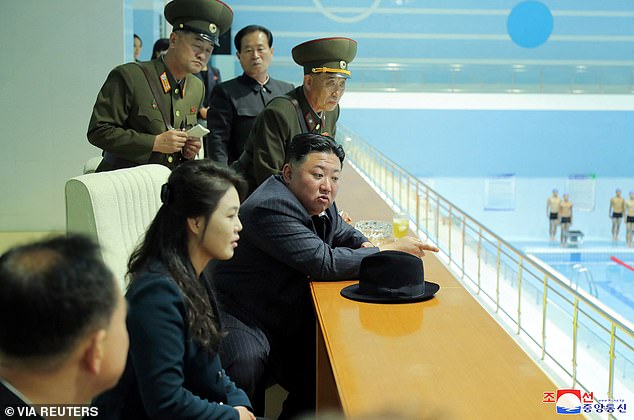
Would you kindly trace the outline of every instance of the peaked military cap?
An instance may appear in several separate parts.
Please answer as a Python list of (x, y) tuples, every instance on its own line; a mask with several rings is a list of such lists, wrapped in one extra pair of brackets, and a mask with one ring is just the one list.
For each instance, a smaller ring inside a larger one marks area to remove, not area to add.
[(230, 28), (233, 20), (233, 12), (230, 7), (221, 1), (217, 0), (173, 0), (165, 6), (164, 13), (165, 18), (173, 27), (174, 31), (184, 30), (193, 32), (197, 34), (214, 45), (219, 46), (218, 38)]
[(295, 62), (304, 67), (304, 74), (329, 73), (346, 78), (350, 77), (350, 72), (347, 65), (355, 58), (357, 50), (357, 42), (348, 38), (338, 37), (317, 39), (305, 42), (296, 46), (292, 50), (292, 56)]

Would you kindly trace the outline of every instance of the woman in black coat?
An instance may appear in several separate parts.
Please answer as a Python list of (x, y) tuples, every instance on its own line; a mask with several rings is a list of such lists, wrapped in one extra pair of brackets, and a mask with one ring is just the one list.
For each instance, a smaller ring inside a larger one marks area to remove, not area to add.
[(130, 336), (130, 347), (126, 369), (118, 385), (97, 399), (100, 418), (133, 419), (254, 419), (250, 402), (244, 392), (236, 387), (223, 371), (217, 352), (221, 337), (218, 310), (212, 286), (201, 272), (211, 259), (225, 260), (232, 257), (242, 226), (238, 218), (239, 196), (236, 188), (240, 180), (232, 170), (219, 168), (206, 159), (184, 162), (173, 171), (161, 192), (162, 205), (147, 232), (144, 240), (131, 256), (128, 266), (130, 282), (126, 296), (129, 306), (127, 324)]

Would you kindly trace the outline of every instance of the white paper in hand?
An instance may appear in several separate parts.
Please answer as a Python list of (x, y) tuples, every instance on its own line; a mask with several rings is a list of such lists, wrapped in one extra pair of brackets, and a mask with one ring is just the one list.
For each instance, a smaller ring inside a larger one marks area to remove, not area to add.
[(211, 131), (199, 124), (197, 124), (197, 125), (188, 130), (187, 131), (186, 133), (188, 137), (202, 138), (202, 137), (210, 132)]

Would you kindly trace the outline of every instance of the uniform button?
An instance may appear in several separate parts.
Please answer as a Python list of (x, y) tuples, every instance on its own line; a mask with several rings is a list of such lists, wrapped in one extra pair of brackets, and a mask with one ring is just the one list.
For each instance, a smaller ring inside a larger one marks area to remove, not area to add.
[(317, 130), (321, 129), (320, 128), (320, 124), (317, 124), (315, 128)]
[(168, 163), (172, 163), (174, 159), (172, 155), (169, 155), (167, 159), (168, 161)]
[(175, 94), (179, 94), (179, 90), (177, 87), (174, 91)]
[(175, 113), (177, 117), (180, 117), (181, 113), (179, 110), (175, 110), (177, 111)]

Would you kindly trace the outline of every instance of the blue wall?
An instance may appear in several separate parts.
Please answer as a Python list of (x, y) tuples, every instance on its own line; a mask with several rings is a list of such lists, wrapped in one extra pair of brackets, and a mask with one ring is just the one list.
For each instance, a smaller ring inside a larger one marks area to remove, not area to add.
[(571, 174), (594, 173), (601, 177), (630, 177), (634, 175), (634, 111), (554, 111), (478, 110), (411, 110), (343, 109), (341, 121), (366, 140), (417, 176), (450, 177), (491, 176), (509, 172), (524, 177), (566, 177)]
[[(308, 39), (325, 36), (349, 36), (359, 41), (358, 56), (351, 68), (358, 82), (376, 82), (373, 77), (378, 73), (381, 80), (395, 77), (395, 83), (416, 83), (428, 88), (440, 83), (458, 83), (530, 85), (544, 90), (553, 84), (602, 84), (602, 92), (613, 90), (623, 92), (623, 85), (632, 85), (631, 68), (634, 64), (634, 2), (627, 0), (543, 0), (553, 18), (552, 33), (543, 44), (533, 48), (525, 48), (512, 41), (507, 25), (511, 11), (522, 1), (490, 0), (362, 0), (344, 2), (333, 0), (238, 0), (229, 2), (235, 13), (233, 33), (247, 24), (258, 23), (269, 27), (275, 35), (276, 58), (273, 65), (273, 74), (296, 82), (296, 69), (289, 55), (293, 46)], [(391, 73), (377, 72), (377, 67), (392, 63), (401, 66)], [(461, 64), (460, 72), (455, 72), (454, 64)], [(407, 66), (416, 66), (415, 71), (407, 72)], [(528, 22), (529, 28), (537, 26)]]
[(163, 17), (153, 10), (136, 9), (133, 14), (134, 27), (135, 33), (143, 40), (143, 46), (139, 58), (140, 61), (145, 61), (150, 60), (154, 42), (160, 37), (159, 30), (159, 23), (161, 18)]
[[(509, 16), (522, 1), (490, 0), (361, 0), (343, 2), (335, 0), (234, 0), (228, 2), (234, 12), (233, 34), (246, 25), (259, 24), (266, 26), (274, 33), (275, 57), (271, 72), (274, 76), (296, 83), (301, 82), (301, 74), (291, 58), (291, 47), (311, 38), (334, 36), (347, 36), (359, 41), (357, 60), (350, 67), (355, 75), (356, 90), (387, 83), (391, 85), (414, 84), (420, 89), (433, 89), (442, 84), (470, 84), (482, 89), (492, 86), (530, 87), (532, 91), (546, 92), (553, 84), (577, 89), (581, 85), (591, 92), (628, 92), (633, 83), (631, 69), (634, 64), (634, 2), (629, 0), (542, 0), (552, 18), (552, 31), (544, 43), (532, 48), (524, 48), (514, 41), (508, 26)], [(142, 35), (144, 43), (143, 58), (149, 57), (152, 43), (160, 35), (155, 30), (161, 18), (162, 1), (158, 0), (135, 0), (135, 31)], [(529, 31), (540, 26), (527, 22)], [(395, 64), (388, 73), (384, 67), (389, 63)], [(147, 15), (144, 11), (155, 10), (155, 16)], [(240, 72), (238, 63), (234, 62), (236, 73)], [(586, 85), (601, 86), (594, 90)]]
[[(624, 93), (628, 96), (634, 92), (634, 0), (542, 0), (552, 18), (552, 31), (544, 43), (533, 48), (526, 48), (513, 41), (508, 25), (508, 18), (521, 1), (496, 0), (360, 0), (343, 2), (336, 0), (230, 0), (229, 4), (235, 12), (232, 33), (249, 24), (262, 24), (273, 31), (275, 52), (271, 75), (300, 84), (301, 71), (291, 58), (291, 47), (311, 38), (346, 35), (359, 41), (358, 56), (350, 66), (353, 76), (348, 85), (350, 91), (381, 89), (455, 90), (467, 87), (481, 92), (506, 90), (510, 85), (511, 91)], [(597, 174), (596, 214), (580, 215), (579, 220), (592, 235), (609, 237), (606, 202), (617, 185), (625, 191), (634, 189), (633, 108), (605, 111), (598, 106), (591, 110), (558, 110), (502, 108), (494, 109), (404, 109), (384, 111), (381, 103), (374, 103), (374, 110), (344, 106), (340, 121), (414, 174), (430, 178), (442, 193), (501, 233), (516, 238), (547, 236), (546, 225), (542, 220), (546, 198), (554, 185), (564, 190), (567, 177), (572, 174)], [(485, 177), (514, 172), (517, 177), (516, 211), (493, 214), (483, 211), (483, 185)], [(152, 49), (145, 37), (144, 54)], [(240, 72), (238, 62), (234, 60), (236, 73)]]
[[(554, 187), (563, 193), (567, 189), (569, 175), (596, 174), (594, 210), (588, 211), (575, 211), (572, 228), (582, 230), (589, 240), (610, 240), (610, 222), (608, 215), (609, 200), (614, 194), (616, 188), (621, 188), (625, 195), (634, 188), (634, 119), (633, 111), (452, 110), (401, 109), (361, 109), (348, 107), (343, 109), (340, 122), (412, 174), (421, 178), (433, 188), (468, 214), (507, 240), (514, 241), (548, 240), (548, 221), (546, 217), (546, 200)], [(490, 211), (485, 209), (485, 183), (488, 178), (510, 173), (515, 175), (515, 207), (509, 211)], [(372, 103), (377, 107), (381, 107), (380, 97)]]

